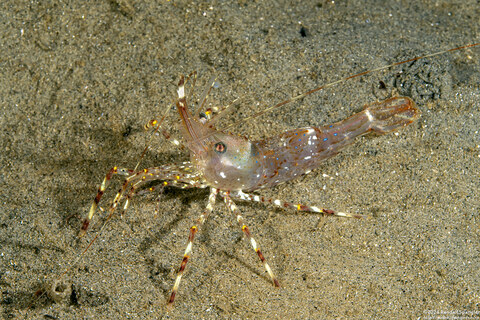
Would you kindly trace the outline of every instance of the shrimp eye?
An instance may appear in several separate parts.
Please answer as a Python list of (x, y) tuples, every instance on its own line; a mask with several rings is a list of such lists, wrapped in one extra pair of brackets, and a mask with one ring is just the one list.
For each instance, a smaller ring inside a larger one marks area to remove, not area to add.
[(202, 119), (207, 119), (208, 118), (206, 113), (202, 112), (199, 114), (199, 118)]
[(219, 142), (215, 144), (214, 147), (215, 152), (221, 154), (225, 153), (227, 149), (226, 145), (222, 142)]

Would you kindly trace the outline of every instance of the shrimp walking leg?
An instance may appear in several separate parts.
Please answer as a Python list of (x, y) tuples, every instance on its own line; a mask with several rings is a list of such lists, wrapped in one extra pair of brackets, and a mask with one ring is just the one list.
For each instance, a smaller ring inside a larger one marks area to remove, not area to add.
[(111, 179), (113, 175), (118, 174), (128, 176), (112, 202), (109, 209), (109, 216), (113, 215), (116, 208), (123, 198), (125, 193), (130, 185), (131, 188), (125, 197), (126, 201), (123, 209), (124, 213), (128, 207), (130, 200), (140, 185), (150, 181), (163, 180), (164, 187), (170, 185), (180, 188), (205, 188), (206, 186), (199, 177), (198, 173), (194, 172), (193, 168), (190, 162), (185, 162), (180, 165), (168, 165), (146, 169), (136, 172), (133, 170), (114, 167), (108, 172), (99, 188), (96, 196), (92, 204), (88, 215), (85, 219), (82, 225), (79, 236), (84, 236), (89, 226), (101, 199), (106, 189), (108, 183)]
[(239, 210), (235, 204), (232, 200), (228, 192), (225, 192), (221, 194), (224, 198), (225, 203), (229, 211), (236, 216), (237, 221), (245, 235), (247, 239), (251, 244), (253, 248), (259, 257), (271, 279), (275, 287), (281, 287), (277, 279), (266, 260), (257, 243), (251, 234), (248, 227), (245, 223), (244, 219)]
[(234, 198), (246, 201), (253, 201), (266, 204), (272, 204), (279, 208), (286, 209), (293, 209), (299, 211), (310, 212), (321, 213), (325, 215), (332, 215), (341, 217), (354, 218), (362, 218), (364, 215), (345, 213), (347, 212), (340, 212), (328, 209), (316, 207), (317, 206), (309, 206), (301, 204), (295, 204), (291, 202), (283, 201), (284, 200), (266, 198), (261, 196), (245, 193), (240, 191), (234, 194), (231, 194), (231, 197)]
[(214, 207), (216, 198), (218, 192), (215, 188), (211, 188), (208, 203), (204, 212), (200, 216), (197, 221), (197, 224), (191, 227), (189, 236), (187, 246), (185, 250), (181, 265), (178, 271), (176, 278), (168, 303), (169, 306), (173, 305), (174, 300), (180, 284), (186, 265), (191, 255), (192, 251), (194, 238), (196, 233), (203, 224), (209, 215), (212, 211)]
[[(124, 175), (128, 175), (132, 173), (129, 169), (119, 169), (116, 166), (109, 170), (109, 171), (106, 175), (102, 183), (99, 188), (92, 204), (89, 211), (88, 216), (84, 220), (78, 237), (83, 237), (87, 230), (94, 215), (100, 201), (105, 191), (107, 186), (113, 175), (117, 174)], [(117, 195), (116, 199), (118, 197), (118, 193)]]

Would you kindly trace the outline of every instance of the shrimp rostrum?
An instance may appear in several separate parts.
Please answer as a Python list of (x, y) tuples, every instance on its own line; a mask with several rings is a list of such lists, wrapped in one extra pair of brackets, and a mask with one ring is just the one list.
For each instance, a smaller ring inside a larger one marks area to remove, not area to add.
[[(138, 171), (114, 167), (108, 172), (99, 189), (89, 213), (82, 226), (81, 234), (85, 234), (108, 182), (114, 174), (125, 175), (126, 179), (109, 208), (109, 218), (120, 202), (124, 201), (123, 210), (127, 209), (130, 200), (140, 186), (149, 181), (160, 180), (164, 186), (173, 186), (181, 188), (209, 188), (210, 192), (205, 210), (190, 229), (187, 245), (168, 303), (173, 304), (187, 263), (191, 256), (194, 238), (197, 232), (214, 208), (217, 195), (221, 196), (229, 212), (234, 215), (241, 229), (260, 259), (274, 286), (279, 288), (279, 283), (233, 200), (243, 200), (269, 203), (279, 207), (346, 217), (361, 217), (357, 215), (277, 200), (269, 199), (250, 193), (262, 188), (272, 187), (301, 176), (318, 167), (322, 161), (335, 155), (358, 137), (368, 133), (384, 134), (401, 128), (411, 123), (420, 115), (411, 98), (405, 97), (397, 97), (367, 105), (363, 110), (340, 122), (318, 128), (308, 127), (291, 130), (265, 140), (251, 141), (244, 137), (234, 135), (217, 130), (213, 125), (215, 117), (193, 116), (188, 109), (185, 93), (185, 79), (182, 75), (178, 85), (176, 107), (181, 120), (181, 133), (190, 152), (190, 161), (174, 165), (166, 165)], [(297, 100), (300, 96), (289, 101)]]

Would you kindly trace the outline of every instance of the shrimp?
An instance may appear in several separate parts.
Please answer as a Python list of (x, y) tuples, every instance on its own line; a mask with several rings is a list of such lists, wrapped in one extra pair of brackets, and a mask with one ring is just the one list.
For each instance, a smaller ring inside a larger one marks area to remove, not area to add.
[[(182, 130), (190, 155), (191, 163), (205, 184), (210, 187), (209, 205), (199, 221), (201, 225), (207, 216), (212, 210), (215, 198), (218, 193), (224, 198), (226, 206), (235, 216), (242, 230), (261, 260), (275, 287), (279, 287), (279, 283), (250, 232), (232, 198), (236, 198), (256, 200), (257, 196), (253, 196), (243, 193), (273, 186), (296, 178), (319, 166), (322, 161), (335, 155), (343, 148), (353, 142), (355, 138), (371, 132), (381, 134), (393, 131), (412, 123), (420, 114), (412, 100), (406, 97), (393, 98), (367, 106), (364, 110), (340, 122), (320, 128), (308, 127), (288, 131), (278, 136), (263, 140), (253, 142), (244, 137), (237, 136), (216, 130), (213, 126), (194, 117), (188, 111), (184, 87), (184, 80), (182, 76), (179, 83), (177, 109), (182, 121)], [(194, 236), (198, 227), (194, 225), (191, 229), (189, 240), (177, 278), (168, 303), (173, 303), (184, 270), (191, 253)], [(273, 200), (274, 205), (285, 207), (294, 207), (302, 211), (311, 211), (348, 217), (357, 217), (359, 216), (301, 205), (294, 205), (278, 200)]]
[(410, 98), (398, 97), (369, 105), (362, 111), (340, 122), (319, 128), (309, 127), (292, 130), (265, 140), (251, 141), (244, 137), (238, 136), (220, 131), (213, 126), (214, 118), (208, 119), (193, 116), (188, 109), (185, 94), (185, 79), (182, 75), (178, 84), (178, 98), (176, 106), (182, 122), (181, 129), (185, 144), (190, 152), (190, 161), (177, 165), (168, 165), (137, 171), (113, 167), (106, 176), (98, 191), (89, 213), (82, 226), (81, 235), (85, 233), (93, 217), (108, 182), (115, 173), (127, 176), (121, 188), (110, 207), (111, 215), (120, 201), (125, 197), (124, 212), (127, 208), (129, 201), (141, 185), (152, 180), (163, 180), (163, 186), (171, 185), (182, 188), (210, 188), (209, 200), (205, 211), (200, 216), (196, 224), (191, 227), (187, 246), (168, 303), (172, 305), (179, 287), (186, 265), (191, 256), (195, 234), (213, 210), (217, 195), (223, 197), (228, 210), (235, 216), (240, 227), (264, 266), (275, 287), (280, 287), (279, 283), (233, 200), (237, 199), (270, 202), (280, 207), (347, 217), (361, 217), (356, 215), (304, 205), (295, 205), (281, 200), (267, 200), (248, 193), (264, 188), (269, 188), (301, 176), (316, 168), (324, 160), (334, 156), (358, 137), (371, 132), (379, 134), (387, 133), (401, 128), (415, 121), (420, 113)]
[[(359, 219), (359, 215), (288, 202), (276, 199), (269, 199), (250, 193), (265, 188), (270, 188), (282, 183), (298, 178), (316, 168), (325, 160), (334, 156), (347, 146), (353, 143), (356, 138), (370, 133), (383, 134), (398, 130), (414, 122), (421, 114), (409, 97), (396, 97), (366, 105), (363, 110), (342, 121), (321, 127), (307, 127), (291, 130), (264, 140), (251, 141), (244, 137), (217, 130), (214, 125), (220, 114), (212, 115), (210, 111), (196, 116), (192, 115), (188, 107), (185, 91), (186, 78), (182, 75), (178, 83), (176, 107), (181, 121), (181, 133), (185, 141), (184, 145), (190, 151), (190, 161), (144, 169), (140, 171), (114, 167), (107, 173), (97, 192), (88, 214), (84, 220), (80, 232), (80, 237), (85, 234), (93, 218), (109, 182), (114, 175), (121, 175), (126, 177), (121, 187), (108, 209), (109, 213), (99, 232), (73, 263), (74, 266), (97, 238), (121, 202), (124, 201), (123, 211), (127, 210), (130, 201), (140, 187), (149, 181), (161, 180), (163, 187), (172, 186), (184, 189), (197, 188), (209, 188), (210, 192), (205, 209), (191, 227), (186, 248), (167, 304), (172, 307), (187, 264), (192, 254), (193, 244), (195, 236), (215, 207), (217, 196), (222, 197), (229, 212), (234, 215), (244, 235), (258, 256), (275, 287), (279, 287), (280, 283), (268, 263), (252, 234), (234, 200), (243, 200), (269, 203), (278, 207)], [(352, 78), (407, 62), (469, 47), (480, 45), (477, 43), (396, 63), (392, 65), (367, 71), (312, 90), (271, 107), (267, 111), (300, 99), (322, 89)], [(68, 268), (59, 278), (69, 271)], [(168, 134), (163, 135), (169, 140)]]

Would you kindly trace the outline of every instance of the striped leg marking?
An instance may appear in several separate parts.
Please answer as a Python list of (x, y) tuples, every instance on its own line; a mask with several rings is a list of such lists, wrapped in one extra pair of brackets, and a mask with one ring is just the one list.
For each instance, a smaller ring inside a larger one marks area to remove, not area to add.
[[(125, 212), (129, 205), (131, 199), (140, 185), (150, 181), (160, 180), (164, 180), (163, 186), (173, 186), (184, 189), (189, 188), (205, 188), (206, 186), (196, 173), (192, 171), (191, 165), (188, 161), (178, 165), (169, 165), (144, 169), (138, 172), (129, 169), (113, 167), (107, 174), (99, 188), (96, 196), (90, 208), (88, 215), (83, 222), (79, 235), (79, 237), (84, 236), (89, 226), (101, 199), (112, 176), (116, 174), (120, 175), (127, 176), (109, 208), (109, 216), (112, 216), (117, 206), (122, 199), (126, 198), (123, 210)], [(130, 188), (126, 195), (125, 194), (130, 185)]]
[(245, 224), (244, 219), (240, 213), (239, 209), (237, 207), (231, 199), (229, 193), (225, 193), (221, 195), (223, 195), (225, 203), (229, 211), (235, 215), (238, 222), (247, 239), (251, 244), (253, 248), (259, 257), (266, 270), (270, 277), (275, 287), (280, 287), (279, 283), (273, 272), (268, 264), (261, 251), (260, 248), (255, 240), (252, 236), (247, 225)]
[[(118, 167), (113, 167), (106, 175), (102, 183), (99, 188), (96, 196), (90, 208), (88, 215), (84, 220), (78, 237), (83, 237), (85, 234), (92, 220), (99, 203), (106, 189), (108, 183), (111, 179), (114, 174), (129, 175), (133, 173), (133, 171), (126, 169), (118, 169)], [(124, 190), (122, 188), (115, 198), (114, 203), (113, 201), (112, 206), (117, 204)]]
[(205, 212), (201, 214), (197, 221), (197, 225), (193, 225), (190, 230), (187, 247), (186, 247), (182, 262), (177, 274), (175, 282), (170, 297), (168, 301), (168, 305), (172, 307), (177, 292), (185, 269), (187, 263), (190, 258), (192, 252), (194, 237), (199, 227), (201, 227), (208, 216), (213, 210), (215, 203), (216, 197), (218, 193), (218, 190), (212, 187), (211, 190)]
[(287, 202), (285, 201), (276, 199), (276, 200), (265, 198), (261, 196), (244, 193), (240, 191), (239, 192), (231, 196), (239, 199), (247, 201), (253, 201), (268, 204), (272, 204), (278, 207), (286, 209), (293, 209), (299, 211), (312, 212), (321, 213), (327, 215), (332, 215), (341, 217), (354, 218), (360, 218), (364, 217), (363, 215), (346, 213), (344, 212), (339, 212), (328, 209), (319, 208), (315, 206), (309, 206)]

